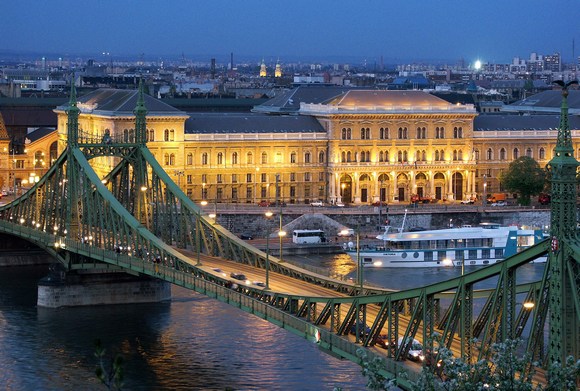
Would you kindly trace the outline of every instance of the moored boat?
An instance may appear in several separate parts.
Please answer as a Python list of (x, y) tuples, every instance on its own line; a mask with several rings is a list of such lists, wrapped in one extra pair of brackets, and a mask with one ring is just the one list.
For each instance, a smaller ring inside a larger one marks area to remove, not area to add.
[[(380, 242), (373, 246), (366, 245), (362, 246), (357, 250), (354, 246), (349, 246), (346, 251), (355, 261), (359, 260), (364, 267), (423, 267), (470, 266), (484, 266), (498, 262), (544, 239), (544, 235), (541, 229), (512, 226), (503, 226), (493, 223), (483, 223), (476, 227), (466, 226), (462, 227), (414, 232), (402, 232), (402, 228), (395, 232), (390, 232), (391, 227), (387, 226), (384, 232), (376, 237)], [(547, 257), (540, 257), (533, 262), (545, 262)]]

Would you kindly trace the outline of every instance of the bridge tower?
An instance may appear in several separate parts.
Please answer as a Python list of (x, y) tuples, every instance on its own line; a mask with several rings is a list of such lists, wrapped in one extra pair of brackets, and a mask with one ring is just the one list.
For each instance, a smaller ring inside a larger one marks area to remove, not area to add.
[(564, 363), (567, 356), (572, 355), (576, 358), (580, 358), (580, 323), (579, 318), (580, 310), (579, 306), (580, 288), (580, 264), (574, 257), (574, 252), (578, 249), (576, 200), (577, 196), (577, 181), (576, 176), (579, 163), (574, 157), (574, 151), (568, 121), (568, 107), (567, 98), (569, 85), (578, 83), (574, 81), (569, 83), (557, 82), (562, 88), (562, 95), (561, 114), (556, 146), (554, 152), (554, 156), (548, 166), (552, 174), (551, 235), (552, 241), (545, 278), (547, 295), (546, 297), (549, 304), (549, 327), (550, 333), (548, 351), (548, 365), (557, 362)]

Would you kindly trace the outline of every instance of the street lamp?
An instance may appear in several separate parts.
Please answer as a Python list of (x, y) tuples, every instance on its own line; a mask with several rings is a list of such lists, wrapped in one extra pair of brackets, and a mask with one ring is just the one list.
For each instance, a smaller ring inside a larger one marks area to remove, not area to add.
[(487, 184), (487, 177), (484, 173), (483, 177), (484, 181), (483, 186), (483, 202), (484, 208), (487, 204), (487, 190), (486, 192)]
[[(268, 227), (269, 223), (266, 226), (266, 262), (265, 266), (266, 272), (265, 276), (266, 280), (265, 285), (266, 283), (265, 290), (269, 290), (269, 258), (269, 241), (270, 233)], [(266, 221), (268, 222), (273, 215), (274, 214), (270, 211), (265, 212)]]
[(279, 239), (280, 245), (279, 261), (280, 263), (283, 262), (283, 239), (286, 235), (287, 234), (286, 231), (282, 230), (282, 224), (280, 221), (280, 229), (278, 232)]

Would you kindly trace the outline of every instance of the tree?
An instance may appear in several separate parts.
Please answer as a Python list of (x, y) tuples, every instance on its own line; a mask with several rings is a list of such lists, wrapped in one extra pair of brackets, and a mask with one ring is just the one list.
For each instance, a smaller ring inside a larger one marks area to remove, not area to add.
[(94, 354), (98, 361), (95, 373), (98, 379), (110, 390), (122, 390), (124, 373), (123, 370), (123, 358), (118, 354), (107, 363), (105, 363), (106, 357), (105, 358), (106, 352), (101, 342), (98, 338), (95, 342), (95, 352)]
[(522, 205), (529, 205), (531, 196), (539, 194), (544, 188), (546, 180), (546, 173), (538, 164), (535, 160), (527, 156), (522, 156), (511, 163), (506, 171), (500, 176), (500, 180), (505, 188), (510, 192), (518, 193), (519, 197), (519, 203)]

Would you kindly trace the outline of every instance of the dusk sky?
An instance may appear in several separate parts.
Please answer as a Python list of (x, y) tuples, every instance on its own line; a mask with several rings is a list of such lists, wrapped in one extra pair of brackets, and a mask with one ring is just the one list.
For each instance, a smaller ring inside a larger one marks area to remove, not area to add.
[(166, 56), (205, 59), (216, 57), (219, 62), (228, 62), (230, 51), (238, 58), (257, 58), (311, 61), (329, 58), (348, 58), (353, 61), (375, 63), (383, 56), (385, 63), (412, 61), (442, 60), (453, 63), (462, 58), (469, 63), (479, 58), (484, 62), (510, 62), (515, 55), (527, 59), (530, 53), (549, 54), (561, 52), (564, 62), (572, 62), (572, 39), (576, 41), (575, 57), (580, 56), (580, 0), (489, 0), (485, 1), (457, 0), (363, 0), (357, 1), (327, 0), (260, 1), (256, 0), (90, 0), (49, 0), (3, 0), (1, 8), (0, 51), (32, 52), (61, 55), (109, 53), (113, 56), (137, 56), (142, 53), (149, 58)]

